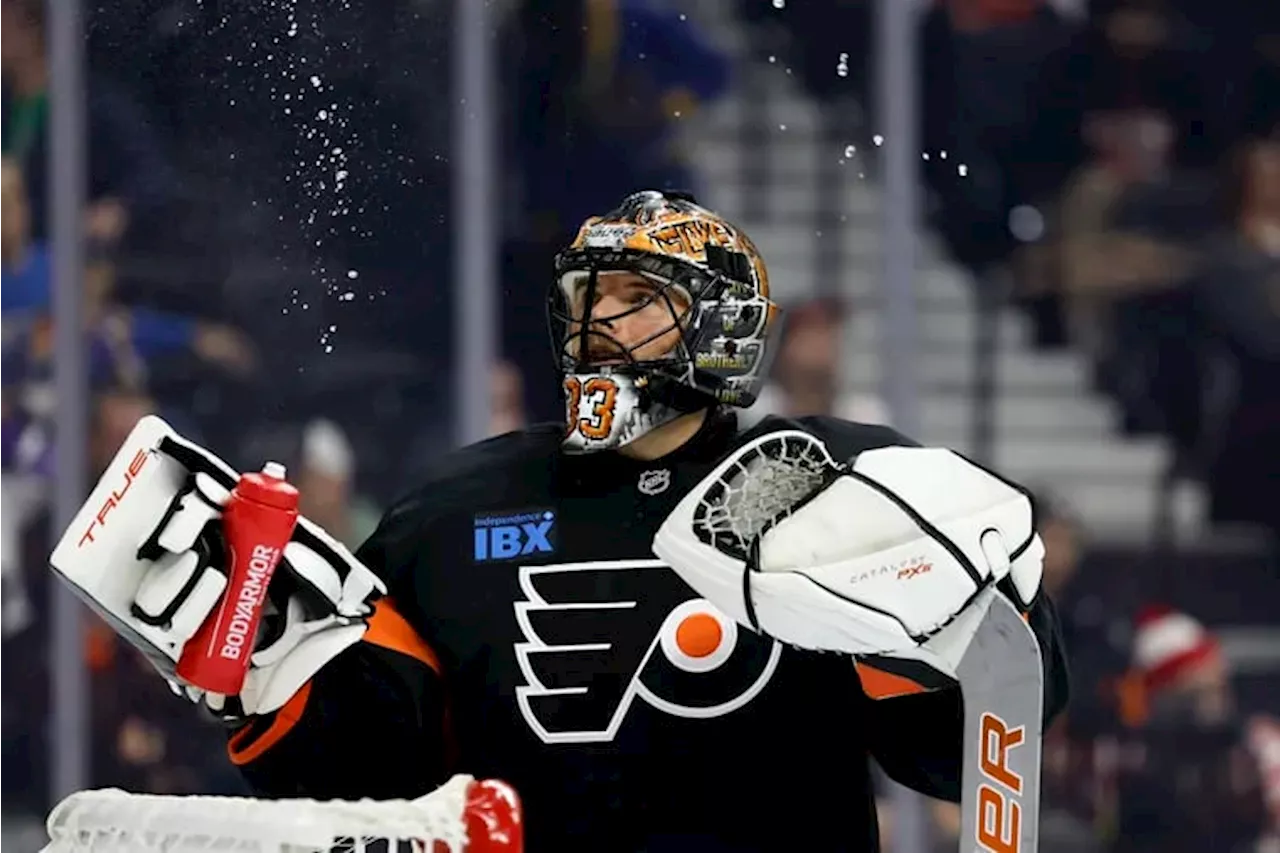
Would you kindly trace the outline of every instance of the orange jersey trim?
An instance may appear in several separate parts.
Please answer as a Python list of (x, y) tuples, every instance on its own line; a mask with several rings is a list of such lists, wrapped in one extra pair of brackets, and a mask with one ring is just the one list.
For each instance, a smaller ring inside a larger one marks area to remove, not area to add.
[(237, 766), (242, 766), (253, 762), (283, 738), (297, 723), (304, 712), (311, 690), (311, 682), (308, 681), (279, 709), (267, 730), (255, 738), (249, 739), (251, 728), (247, 727), (232, 735), (228, 742), (228, 754), (232, 763)]
[(880, 669), (857, 660), (856, 667), (865, 694), (872, 699), (882, 699), (928, 692), (928, 688), (906, 677)]
[(374, 612), (368, 621), (368, 629), (361, 641), (404, 654), (421, 662), (429, 667), (438, 675), (442, 674), (438, 656), (387, 598), (383, 598), (374, 603)]

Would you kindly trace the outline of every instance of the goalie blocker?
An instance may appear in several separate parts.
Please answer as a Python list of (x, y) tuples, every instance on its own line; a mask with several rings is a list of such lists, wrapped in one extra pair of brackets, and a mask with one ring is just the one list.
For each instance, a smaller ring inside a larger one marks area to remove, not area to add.
[[(714, 411), (688, 444), (656, 463), (613, 454), (565, 455), (560, 425), (537, 426), (449, 454), (419, 490), (392, 508), (354, 558), (338, 546), (289, 550), (270, 586), (278, 613), (305, 605), (306, 625), (358, 635), (335, 643), (287, 697), (270, 690), (219, 705), (232, 725), (230, 757), (263, 797), (417, 798), (458, 772), (508, 781), (523, 798), (528, 848), (667, 851), (875, 850), (878, 836), (869, 772), (871, 756), (897, 781), (937, 798), (960, 800), (965, 752), (964, 701), (953, 678), (891, 658), (870, 658), (857, 665), (848, 656), (801, 650), (744, 625), (681, 580), (652, 550), (654, 535), (684, 497), (705, 481), (726, 455), (765, 434), (791, 430), (818, 437), (835, 459), (852, 459), (875, 448), (912, 445), (892, 430), (822, 418), (768, 419), (743, 434), (731, 413)], [(1043, 658), (1043, 716), (1052, 717), (1066, 701), (1065, 665), (1050, 602), (1038, 593), (1024, 615)], [(290, 654), (272, 655), (268, 629), (253, 660), (277, 682)], [(216, 549), (196, 549), (195, 564), (209, 566)], [(343, 596), (367, 568), (377, 578)], [(343, 567), (329, 580), (314, 560)], [(315, 529), (302, 521), (296, 540)], [(987, 663), (1000, 671), (999, 653)]]

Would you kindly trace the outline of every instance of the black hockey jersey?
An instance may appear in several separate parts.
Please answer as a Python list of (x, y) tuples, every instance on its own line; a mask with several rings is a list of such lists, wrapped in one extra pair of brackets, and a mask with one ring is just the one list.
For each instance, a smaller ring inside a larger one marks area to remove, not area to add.
[[(258, 791), (266, 796), (405, 797), (421, 795), (455, 772), (505, 779), (519, 791), (525, 807), (527, 849), (540, 851), (867, 851), (877, 849), (877, 827), (869, 771), (871, 755), (895, 779), (936, 798), (959, 799), (962, 701), (956, 688), (880, 700), (869, 699), (855, 663), (847, 656), (799, 651), (723, 620), (649, 550), (654, 534), (681, 497), (728, 451), (762, 432), (799, 427), (823, 439), (836, 458), (849, 458), (868, 448), (912, 443), (890, 429), (823, 418), (768, 419), (741, 433), (732, 414), (718, 413), (680, 450), (658, 461), (639, 461), (613, 452), (571, 457), (559, 452), (561, 429), (550, 425), (503, 436), (451, 453), (426, 485), (391, 510), (357, 556), (386, 580), (389, 590), (363, 643), (341, 654), (271, 718), (255, 719), (232, 738), (232, 756)], [(1047, 716), (1057, 714), (1067, 699), (1065, 666), (1050, 603), (1041, 596), (1029, 616), (1044, 651)]]

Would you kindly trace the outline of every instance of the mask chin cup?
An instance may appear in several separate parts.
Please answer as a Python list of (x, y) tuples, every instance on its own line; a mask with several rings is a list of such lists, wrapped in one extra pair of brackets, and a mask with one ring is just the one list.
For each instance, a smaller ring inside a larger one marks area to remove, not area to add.
[(659, 401), (651, 391), (649, 378), (602, 368), (595, 372), (570, 373), (564, 376), (563, 387), (566, 409), (565, 437), (562, 444), (565, 452), (578, 454), (618, 449), (685, 413), (680, 409)]

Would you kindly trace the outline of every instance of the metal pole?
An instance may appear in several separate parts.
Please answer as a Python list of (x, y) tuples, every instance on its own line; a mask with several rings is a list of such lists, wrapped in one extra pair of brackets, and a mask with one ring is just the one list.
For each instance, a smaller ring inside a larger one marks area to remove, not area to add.
[(496, 108), (493, 90), (495, 33), (490, 18), (490, 0), (456, 0), (454, 5), (453, 72), (453, 226), (455, 235), (454, 336), (456, 395), (459, 404), (455, 438), (463, 445), (487, 437), (491, 414), (492, 370), (497, 358), (496, 344), (498, 333), (496, 262), (498, 251), (498, 222), (495, 212)]
[(998, 384), (999, 324), (1004, 282), (999, 272), (989, 269), (980, 274), (974, 294), (977, 321), (973, 355), (974, 384), (971, 435), (972, 458), (981, 464), (994, 466), (997, 434), (996, 412)]
[(882, 262), (883, 266), (881, 344), (883, 386), (896, 429), (913, 436), (919, 430), (919, 405), (916, 375), (917, 329), (915, 290), (915, 248), (919, 206), (915, 45), (916, 3), (911, 0), (877, 0), (877, 26), (878, 108), (879, 122), (884, 142), (881, 150), (882, 172)]
[[(908, 436), (918, 436), (920, 427), (916, 361), (918, 346), (915, 288), (915, 246), (919, 207), (917, 165), (918, 158), (915, 29), (918, 4), (912, 0), (878, 0), (876, 44), (879, 133), (884, 137), (882, 156), (883, 269), (882, 290), (882, 321), (880, 331), (882, 383), (894, 427)], [(927, 808), (922, 796), (894, 782), (891, 799), (894, 809), (893, 853), (928, 853), (931, 835)]]
[[(68, 525), (85, 497), (87, 468), (87, 352), (83, 332), (84, 217), (87, 174), (83, 19), (80, 0), (59, 0), (47, 4), (47, 40), (50, 77), (49, 147), (55, 385), (57, 415), (53, 507), (54, 530)], [(88, 785), (88, 678), (82, 639), (83, 607), (64, 584), (53, 583), (50, 664), (52, 698), (52, 718), (48, 735), (51, 791), (54, 802)]]

